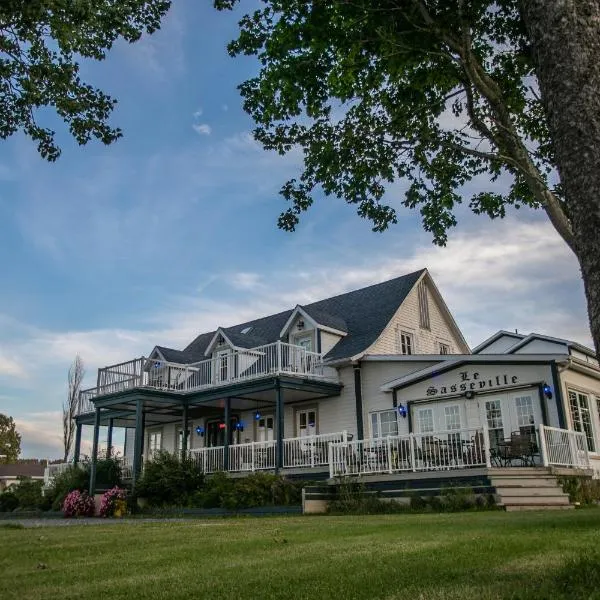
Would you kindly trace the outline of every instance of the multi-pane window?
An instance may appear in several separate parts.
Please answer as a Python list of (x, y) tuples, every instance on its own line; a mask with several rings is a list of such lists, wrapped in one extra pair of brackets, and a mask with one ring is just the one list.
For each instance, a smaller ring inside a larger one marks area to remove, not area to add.
[(583, 432), (585, 435), (589, 452), (595, 452), (595, 443), (590, 406), (590, 399), (587, 394), (570, 390), (568, 391), (569, 399), (570, 411), (574, 429), (579, 432)]
[(535, 421), (534, 416), (532, 396), (524, 396), (522, 397), (516, 397), (515, 401), (517, 417), (517, 422), (519, 427), (526, 427), (534, 424)]
[(439, 354), (442, 355), (446, 355), (450, 354), (450, 346), (447, 344), (443, 343), (439, 343)]
[(161, 450), (162, 442), (162, 431), (154, 431), (149, 433), (149, 453), (151, 457), (153, 455)]
[(430, 322), (428, 300), (428, 294), (426, 284), (423, 282), (421, 282), (418, 287), (418, 299), (419, 303), (420, 323), (420, 327), (426, 329), (430, 329)]
[(398, 435), (398, 429), (397, 414), (395, 410), (384, 411), (371, 413), (371, 417), (372, 433), (374, 438)]
[(260, 417), (257, 423), (257, 441), (259, 442), (272, 441), (274, 438), (274, 417), (270, 415)]
[(413, 355), (413, 338), (412, 334), (401, 330), (400, 335), (400, 339), (401, 353), (405, 355)]
[(297, 412), (297, 426), (300, 437), (315, 435), (317, 434), (317, 415), (315, 409), (305, 409)]
[(503, 419), (502, 417), (501, 404), (500, 400), (490, 400), (485, 403), (487, 424), (489, 432), (490, 443), (493, 448), (497, 447), (499, 442), (503, 441), (504, 437)]
[(445, 416), (446, 430), (456, 430), (461, 428), (460, 409), (458, 405), (452, 405), (444, 408)]
[(433, 409), (429, 408), (425, 408), (417, 410), (417, 421), (418, 431), (421, 433), (429, 433), (434, 431)]

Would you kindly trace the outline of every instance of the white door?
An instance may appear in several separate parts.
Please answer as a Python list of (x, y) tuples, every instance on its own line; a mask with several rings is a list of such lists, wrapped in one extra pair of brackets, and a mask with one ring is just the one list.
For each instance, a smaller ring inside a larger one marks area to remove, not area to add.
[(257, 422), (257, 442), (263, 442), (270, 441), (274, 440), (274, 419), (273, 415), (263, 415)]
[(230, 356), (230, 351), (228, 350), (217, 351), (216, 358), (216, 381), (218, 382), (229, 381), (230, 377), (230, 369), (231, 365)]
[(298, 410), (296, 413), (296, 428), (299, 438), (316, 435), (317, 431), (316, 413), (316, 409), (308, 409), (304, 410)]

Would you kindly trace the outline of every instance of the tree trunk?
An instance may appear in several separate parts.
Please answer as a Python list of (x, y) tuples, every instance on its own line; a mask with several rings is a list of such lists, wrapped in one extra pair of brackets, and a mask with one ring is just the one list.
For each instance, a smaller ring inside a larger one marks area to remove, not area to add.
[(546, 109), (561, 182), (563, 187), (574, 234), (577, 254), (582, 271), (592, 335), (597, 353), (600, 358), (600, 0), (521, 0), (521, 12), (530, 35), (542, 100)]

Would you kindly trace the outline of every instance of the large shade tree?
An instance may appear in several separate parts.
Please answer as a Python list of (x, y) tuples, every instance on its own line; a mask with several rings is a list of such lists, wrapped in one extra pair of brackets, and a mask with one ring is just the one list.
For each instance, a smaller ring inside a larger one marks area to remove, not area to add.
[[(359, 215), (372, 221), (374, 230), (381, 232), (397, 221), (397, 212), (384, 197), (391, 181), (404, 181), (406, 191), (401, 202), (407, 207), (420, 209), (425, 229), (431, 232), (435, 243), (445, 244), (466, 184), (478, 176), (505, 186), (498, 191), (479, 192), (466, 199), (474, 212), (503, 218), (508, 208), (524, 206), (542, 209), (579, 260), (585, 285), (592, 333), (598, 352), (600, 340), (600, 1), (590, 0), (263, 0), (258, 9), (241, 18), (239, 37), (229, 44), (230, 55), (257, 55), (261, 72), (240, 85), (245, 109), (256, 121), (255, 137), (266, 148), (284, 154), (299, 146), (305, 155), (303, 173), (283, 185), (281, 192), (290, 205), (279, 217), (279, 227), (294, 231), (302, 212), (310, 207), (317, 189), (356, 205)], [(215, 0), (216, 9), (232, 9), (240, 0)]]
[(21, 448), (21, 437), (16, 428), (16, 426), (13, 418), (4, 414), (0, 414), (0, 463), (15, 462), (20, 454)]
[(144, 32), (151, 33), (160, 27), (161, 19), (170, 8), (171, 0), (1, 0), (0, 5), (0, 138), (6, 138), (20, 131), (36, 141), (41, 155), (48, 160), (55, 160), (61, 153), (48, 115), (53, 112), (68, 125), (69, 131), (81, 146), (95, 137), (106, 144), (112, 143), (122, 135), (121, 129), (110, 126), (108, 121), (116, 101), (102, 91), (83, 81), (80, 76), (80, 59), (104, 60), (107, 52), (119, 38), (134, 43)]

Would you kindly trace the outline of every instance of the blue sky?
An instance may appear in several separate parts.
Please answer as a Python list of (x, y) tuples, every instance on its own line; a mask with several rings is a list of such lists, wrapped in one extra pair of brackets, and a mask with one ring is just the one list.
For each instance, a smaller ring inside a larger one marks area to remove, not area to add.
[[(23, 457), (61, 456), (60, 407), (66, 392), (67, 369), (78, 352), (87, 366), (86, 388), (94, 384), (96, 368), (149, 353), (155, 344), (182, 347), (199, 333), (428, 267), (471, 346), (501, 328), (538, 331), (591, 344), (578, 264), (541, 212), (514, 211), (502, 222), (459, 212), (460, 221), (445, 249), (433, 247), (416, 214), (402, 209), (397, 227), (378, 235), (341, 200), (319, 199), (293, 235), (277, 230), (276, 219), (285, 206), (277, 191), (286, 178), (300, 171), (301, 155), (281, 157), (263, 151), (251, 138), (252, 122), (242, 110), (236, 85), (256, 73), (257, 65), (251, 58), (231, 59), (224, 46), (235, 35), (237, 15), (215, 12), (208, 3), (176, 0), (160, 32), (133, 45), (118, 44), (103, 63), (83, 65), (84, 78), (120, 100), (111, 122), (124, 129), (124, 138), (108, 148), (94, 143), (79, 149), (58, 124), (63, 154), (55, 165), (40, 159), (32, 142), (19, 135), (0, 143), (0, 322), (0, 412), (14, 416), (23, 437)], [(399, 205), (398, 188), (392, 188), (388, 202)], [(470, 189), (489, 189), (490, 183), (480, 179)]]

